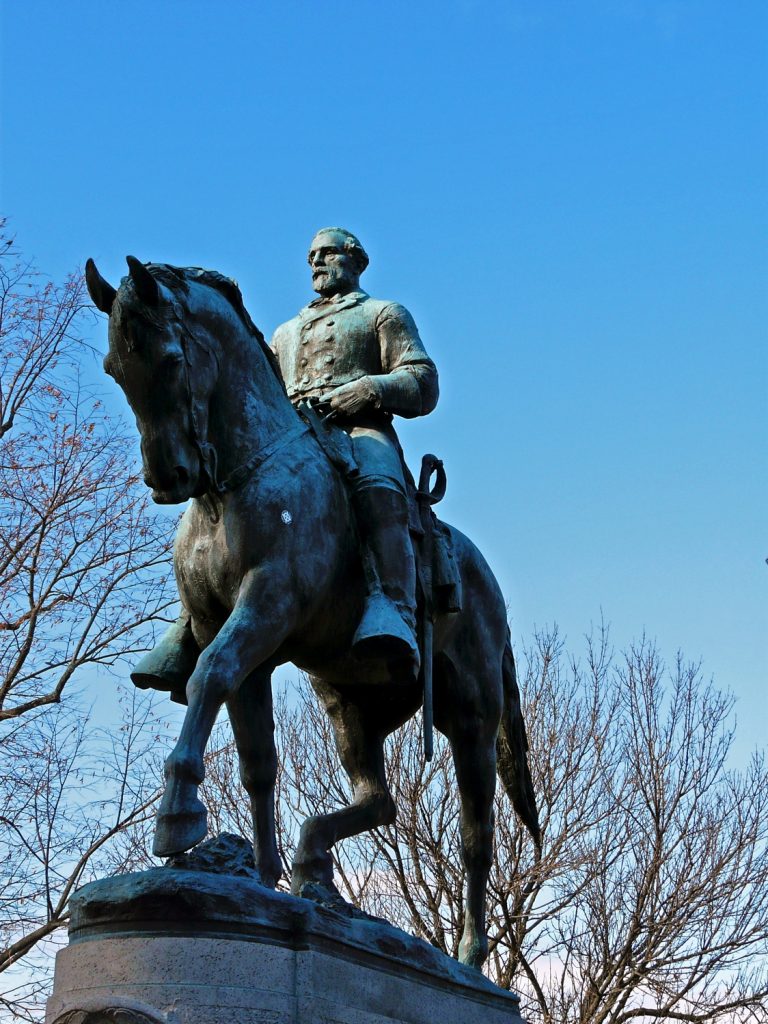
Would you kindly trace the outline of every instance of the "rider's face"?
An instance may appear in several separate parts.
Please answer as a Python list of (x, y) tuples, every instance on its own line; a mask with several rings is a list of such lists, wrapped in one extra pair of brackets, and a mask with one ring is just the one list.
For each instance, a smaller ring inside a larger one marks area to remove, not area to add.
[(346, 238), (336, 232), (320, 233), (313, 239), (308, 257), (312, 272), (312, 285), (314, 290), (323, 296), (331, 296), (337, 294), (343, 294), (358, 286), (359, 272), (355, 258), (344, 249)]

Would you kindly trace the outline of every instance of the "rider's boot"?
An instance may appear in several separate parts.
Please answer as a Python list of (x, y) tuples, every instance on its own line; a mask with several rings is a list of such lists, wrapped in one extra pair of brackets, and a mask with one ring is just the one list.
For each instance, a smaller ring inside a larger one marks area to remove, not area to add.
[(149, 652), (140, 659), (130, 674), (133, 682), (137, 687), (144, 689), (151, 688), (163, 691), (170, 691), (171, 699), (179, 703), (186, 703), (186, 685), (196, 665), (200, 651), (192, 633), (190, 614), (183, 612), (164, 634), (158, 644)]
[(414, 556), (408, 526), (408, 512), (406, 499), (398, 490), (384, 486), (362, 488), (355, 495), (358, 526), (375, 571), (376, 582), (369, 589), (362, 617), (353, 639), (353, 649), (358, 656), (409, 661), (416, 676), (419, 666), (419, 653), (416, 635), (416, 574)]

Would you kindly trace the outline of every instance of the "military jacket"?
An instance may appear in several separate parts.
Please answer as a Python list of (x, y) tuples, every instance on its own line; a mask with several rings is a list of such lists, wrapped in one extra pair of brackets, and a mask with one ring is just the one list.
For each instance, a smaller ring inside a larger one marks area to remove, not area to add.
[(304, 398), (325, 395), (336, 387), (366, 376), (371, 378), (375, 407), (386, 413), (412, 417), (427, 414), (434, 408), (438, 397), (437, 370), (425, 350), (412, 317), (400, 304), (373, 299), (363, 291), (354, 291), (328, 300), (321, 298), (314, 300), (295, 317), (278, 327), (271, 342), (291, 401), (295, 403)]

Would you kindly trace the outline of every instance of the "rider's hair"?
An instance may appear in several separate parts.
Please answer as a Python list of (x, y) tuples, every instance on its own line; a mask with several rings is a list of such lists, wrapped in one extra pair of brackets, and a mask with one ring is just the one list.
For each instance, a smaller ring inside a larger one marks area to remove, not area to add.
[(315, 237), (322, 234), (333, 233), (337, 233), (343, 235), (345, 239), (344, 244), (344, 250), (348, 253), (353, 256), (357, 265), (358, 273), (362, 273), (369, 264), (369, 258), (362, 245), (355, 235), (346, 229), (339, 227), (327, 227), (319, 230), (315, 233)]

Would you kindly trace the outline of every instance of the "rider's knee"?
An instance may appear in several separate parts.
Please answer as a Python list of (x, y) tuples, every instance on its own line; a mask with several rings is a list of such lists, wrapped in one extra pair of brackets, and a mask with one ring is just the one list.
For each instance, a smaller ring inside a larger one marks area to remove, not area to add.
[(358, 518), (366, 522), (370, 520), (387, 524), (396, 524), (402, 527), (408, 527), (408, 503), (404, 487), (397, 481), (389, 477), (379, 476), (366, 476), (356, 481), (353, 491), (353, 498)]
[(369, 492), (375, 492), (379, 494), (383, 491), (392, 492), (406, 501), (406, 491), (404, 483), (401, 479), (388, 475), (378, 473), (374, 474), (366, 474), (353, 478), (353, 493), (357, 496), (363, 497)]

